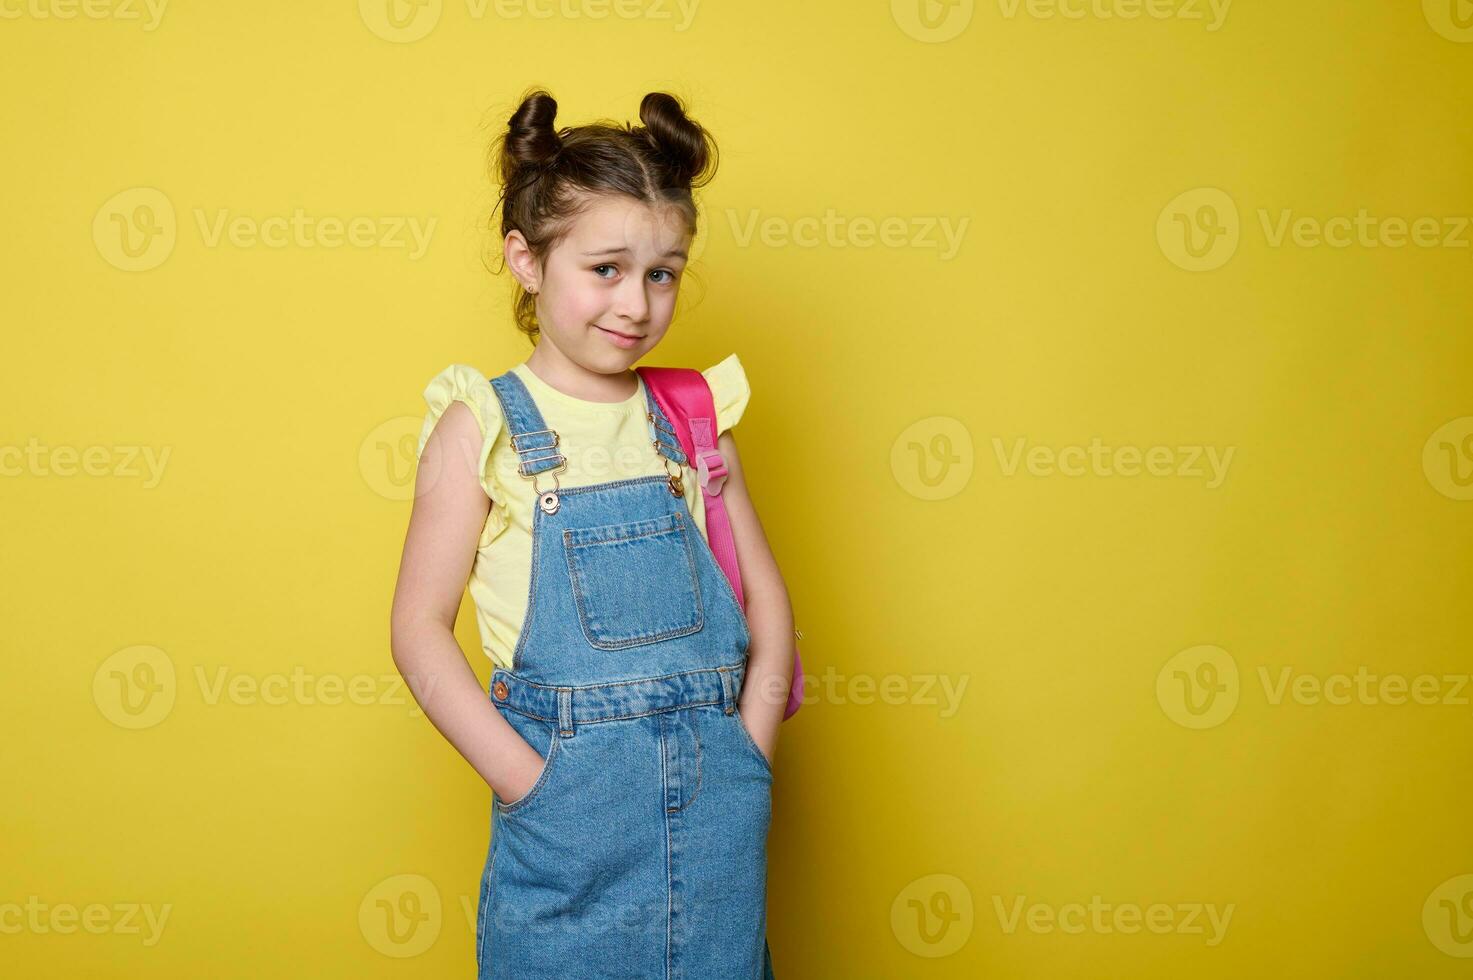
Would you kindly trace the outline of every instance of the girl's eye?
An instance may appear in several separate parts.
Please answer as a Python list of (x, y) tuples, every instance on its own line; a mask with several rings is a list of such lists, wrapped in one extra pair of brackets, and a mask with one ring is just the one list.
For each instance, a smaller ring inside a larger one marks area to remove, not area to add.
[[(675, 280), (675, 275), (672, 271), (664, 269), (654, 270), (653, 274), (667, 276), (668, 278), (657, 281), (661, 284), (672, 284)], [(602, 275), (599, 270), (608, 269), (615, 269), (615, 266), (608, 264), (602, 264), (594, 267), (593, 271), (601, 278), (609, 278)]]

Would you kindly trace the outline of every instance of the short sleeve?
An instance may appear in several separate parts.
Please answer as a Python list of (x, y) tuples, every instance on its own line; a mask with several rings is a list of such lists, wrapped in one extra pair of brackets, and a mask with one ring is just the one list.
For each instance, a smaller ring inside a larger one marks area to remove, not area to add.
[(481, 486), (493, 503), (480, 543), (483, 548), (508, 523), (505, 511), (506, 496), (496, 477), (491, 456), (494, 445), (503, 425), (500, 404), (490, 383), (476, 368), (462, 364), (452, 364), (435, 376), (424, 389), (423, 396), (428, 408), (416, 449), (416, 459), (420, 458), (427, 442), (439, 420), (453, 402), (463, 402), (470, 409), (481, 431), (481, 446), (477, 462)]
[(732, 353), (725, 359), (702, 372), (712, 392), (717, 415), (717, 434), (726, 431), (739, 421), (746, 407), (750, 394), (749, 384), (743, 367), (736, 354)]

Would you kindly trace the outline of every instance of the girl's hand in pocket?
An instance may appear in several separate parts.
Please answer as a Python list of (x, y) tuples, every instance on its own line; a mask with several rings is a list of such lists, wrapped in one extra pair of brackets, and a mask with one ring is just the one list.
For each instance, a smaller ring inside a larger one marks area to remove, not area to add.
[(740, 711), (737, 712), (739, 720), (760, 753), (771, 768), (773, 764), (773, 751), (768, 741), (776, 741), (777, 731), (757, 733), (753, 731)]
[(521, 749), (515, 752), (498, 775), (498, 780), (490, 785), (496, 797), (504, 806), (514, 803), (530, 791), (540, 776), (546, 760), (525, 739), (520, 739)]

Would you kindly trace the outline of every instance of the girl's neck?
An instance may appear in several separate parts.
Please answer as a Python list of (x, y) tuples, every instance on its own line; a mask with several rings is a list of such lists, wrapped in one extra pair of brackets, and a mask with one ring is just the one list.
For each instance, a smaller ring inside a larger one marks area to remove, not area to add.
[(616, 404), (629, 400), (639, 389), (638, 379), (633, 369), (613, 374), (602, 374), (585, 369), (568, 359), (549, 344), (539, 341), (533, 352), (526, 360), (526, 365), (539, 379), (557, 391), (578, 400)]

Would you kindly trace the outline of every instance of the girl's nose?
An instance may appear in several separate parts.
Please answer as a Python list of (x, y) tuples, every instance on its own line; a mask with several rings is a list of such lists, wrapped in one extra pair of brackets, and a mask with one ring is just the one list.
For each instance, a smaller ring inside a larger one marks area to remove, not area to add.
[(614, 313), (634, 323), (642, 323), (648, 316), (649, 304), (643, 281), (631, 279), (621, 284), (616, 294), (612, 309)]

